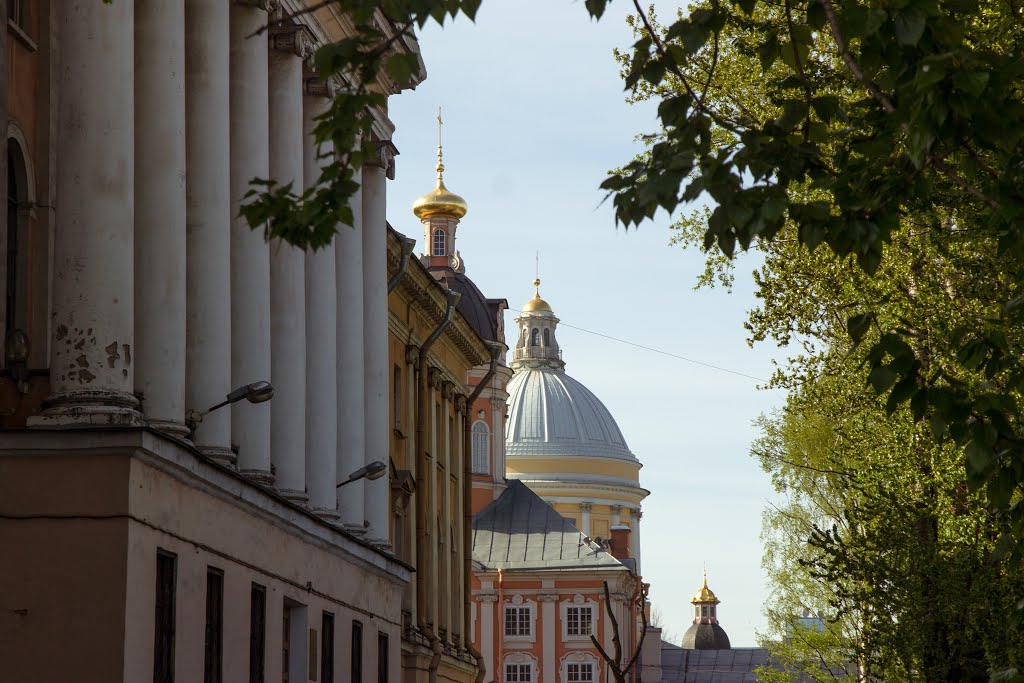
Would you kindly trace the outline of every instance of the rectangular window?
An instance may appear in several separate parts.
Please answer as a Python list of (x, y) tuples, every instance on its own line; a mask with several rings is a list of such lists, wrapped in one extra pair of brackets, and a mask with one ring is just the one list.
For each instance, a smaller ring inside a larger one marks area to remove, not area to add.
[(592, 632), (593, 608), (589, 606), (571, 606), (567, 608), (567, 635), (574, 636), (589, 636)]
[(531, 636), (531, 630), (530, 607), (505, 606), (505, 636)]
[(266, 588), (258, 584), (253, 583), (251, 589), (250, 649), (249, 664), (249, 683), (264, 683), (265, 677), (264, 673), (265, 659), (266, 625)]
[(321, 674), (322, 683), (334, 683), (334, 615), (328, 612), (324, 612), (322, 618), (321, 670)]
[(402, 372), (400, 367), (395, 366), (393, 376), (393, 395), (392, 399), (393, 405), (393, 415), (394, 429), (401, 430), (402, 424)]
[(223, 571), (208, 566), (207, 577), (206, 605), (205, 647), (204, 662), (204, 683), (222, 683), (223, 627)]
[(351, 647), (351, 664), (350, 679), (351, 683), (361, 683), (362, 679), (362, 623), (357, 620), (352, 620)]
[(158, 548), (157, 555), (155, 609), (154, 674), (154, 683), (172, 683), (174, 678), (175, 627), (176, 615), (176, 555)]
[(567, 665), (567, 683), (592, 683), (594, 680), (594, 665), (591, 663), (585, 663), (575, 664), (571, 663)]
[(282, 683), (288, 683), (289, 679), (291, 650), (290, 646), (291, 618), (291, 609), (286, 603), (283, 610), (282, 627), (283, 627), (282, 644)]
[(377, 668), (378, 674), (377, 678), (379, 683), (389, 683), (389, 638), (387, 634), (382, 632), (378, 632), (378, 657)]
[(505, 671), (505, 679), (506, 683), (531, 683), (532, 679), (532, 668), (530, 664), (506, 664)]

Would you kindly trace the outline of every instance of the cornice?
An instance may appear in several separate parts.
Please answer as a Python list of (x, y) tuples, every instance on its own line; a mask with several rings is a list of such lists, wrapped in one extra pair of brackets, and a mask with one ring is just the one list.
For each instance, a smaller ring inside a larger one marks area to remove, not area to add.
[[(446, 313), (447, 290), (432, 277), (417, 259), (410, 258), (405, 276), (399, 281), (396, 291), (404, 299), (431, 325), (436, 326), (442, 322)], [(488, 349), (463, 316), (456, 310), (451, 323), (441, 336), (465, 357), (471, 367), (486, 362), (489, 358)], [(394, 229), (389, 229), (388, 238), (387, 269), (389, 278), (397, 272), (401, 256), (401, 241)], [(461, 386), (466, 378), (458, 378), (458, 382)]]

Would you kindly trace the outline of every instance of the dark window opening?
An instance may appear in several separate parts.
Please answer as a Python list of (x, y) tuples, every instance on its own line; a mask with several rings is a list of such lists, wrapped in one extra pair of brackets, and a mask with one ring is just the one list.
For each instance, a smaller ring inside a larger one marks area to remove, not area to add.
[(530, 345), (533, 347), (539, 346), (539, 331), (537, 328), (533, 328), (531, 334), (531, 341)]
[(357, 620), (352, 620), (351, 647), (351, 664), (350, 679), (351, 683), (361, 683), (362, 679), (362, 623)]
[(154, 683), (172, 683), (174, 678), (175, 625), (176, 615), (176, 555), (163, 550), (157, 551), (155, 621), (154, 662)]
[(204, 666), (204, 683), (222, 683), (223, 635), (223, 571), (210, 567), (207, 572), (206, 613)]
[(389, 639), (387, 634), (382, 632), (378, 632), (378, 670), (377, 683), (389, 683)]
[(251, 590), (250, 650), (249, 662), (250, 666), (250, 672), (249, 679), (250, 683), (264, 683), (265, 675), (264, 669), (265, 661), (266, 620), (266, 587), (253, 583)]
[(548, 348), (551, 344), (550, 339), (550, 329), (544, 329), (543, 334), (543, 345)]
[(394, 428), (401, 431), (402, 423), (402, 372), (400, 367), (395, 366), (393, 376), (393, 414)]
[(321, 677), (322, 683), (334, 683), (334, 615), (328, 612), (324, 612), (322, 618), (321, 670)]

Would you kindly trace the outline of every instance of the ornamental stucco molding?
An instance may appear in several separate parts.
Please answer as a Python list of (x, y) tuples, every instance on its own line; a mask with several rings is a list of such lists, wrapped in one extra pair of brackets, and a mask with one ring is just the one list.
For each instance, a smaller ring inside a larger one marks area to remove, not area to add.
[(287, 26), (272, 26), (270, 29), (269, 44), (272, 49), (293, 54), (303, 60), (308, 59), (313, 53), (315, 49), (315, 38), (311, 31), (304, 25), (289, 25)]
[(475, 598), (478, 602), (483, 603), (495, 603), (498, 601), (498, 597), (496, 593), (481, 593), (475, 596)]

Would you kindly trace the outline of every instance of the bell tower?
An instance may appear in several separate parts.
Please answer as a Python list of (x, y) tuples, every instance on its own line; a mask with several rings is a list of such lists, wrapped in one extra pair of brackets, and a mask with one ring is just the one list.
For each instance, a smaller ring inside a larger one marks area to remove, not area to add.
[(561, 353), (556, 336), (556, 330), (559, 320), (554, 314), (550, 305), (539, 296), (540, 278), (534, 280), (535, 294), (523, 307), (521, 313), (515, 320), (518, 330), (518, 338), (510, 365), (513, 371), (523, 367), (536, 368), (546, 366), (558, 370), (563, 370), (565, 365), (561, 358)]
[(449, 268), (457, 272), (464, 272), (464, 265), (455, 247), (456, 230), (462, 217), (467, 213), (468, 207), (467, 203), (463, 198), (447, 189), (443, 179), (444, 166), (441, 133), (443, 123), (440, 108), (438, 117), (437, 180), (434, 190), (420, 197), (413, 203), (412, 210), (424, 227), (424, 249), (421, 259), (428, 268)]

